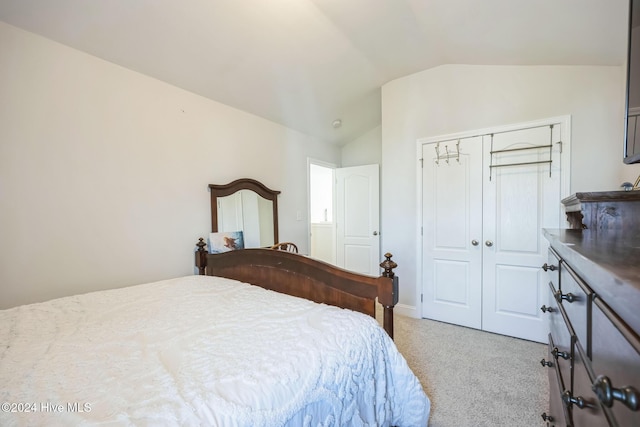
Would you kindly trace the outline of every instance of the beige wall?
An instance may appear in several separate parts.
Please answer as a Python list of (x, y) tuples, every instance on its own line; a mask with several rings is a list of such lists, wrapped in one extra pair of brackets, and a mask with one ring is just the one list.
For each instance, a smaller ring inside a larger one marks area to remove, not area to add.
[(417, 139), (567, 115), (572, 115), (571, 161), (571, 192), (586, 191), (617, 190), (622, 181), (634, 181), (639, 172), (638, 166), (622, 165), (624, 74), (622, 67), (484, 66), (446, 65), (390, 82), (382, 88), (382, 229), (382, 248), (395, 254), (400, 280), (400, 308), (407, 314), (417, 316), (421, 315), (419, 303), (420, 288), (417, 276), (420, 261), (417, 246), (419, 241), (416, 185), (418, 170)]
[(616, 189), (622, 181), (636, 181), (640, 167), (621, 165), (624, 73), (621, 67), (563, 67), (443, 66), (393, 81), (383, 87), (383, 125), (340, 149), (329, 147), (302, 134), (23, 31), (0, 22), (0, 275), (0, 308), (82, 292), (127, 285), (193, 273), (192, 245), (209, 231), (208, 183), (225, 183), (239, 177), (253, 177), (280, 191), (281, 239), (301, 242), (301, 252), (307, 253), (307, 225), (306, 164), (308, 157), (346, 166), (381, 162), (382, 250), (392, 252), (399, 264), (401, 309), (414, 316), (419, 293), (417, 284), (416, 139), (570, 114), (572, 118), (572, 192)]
[(280, 239), (299, 242), (303, 253), (307, 252), (307, 224), (295, 218), (298, 210), (307, 218), (306, 175), (307, 156), (339, 164), (340, 151), (292, 130), (169, 85), (7, 25), (0, 22), (0, 230), (0, 308), (83, 292), (129, 285), (194, 273), (192, 254), (196, 240), (210, 231), (208, 183), (226, 183), (239, 177), (250, 177), (280, 191)]
[(341, 167), (360, 166), (370, 164), (382, 164), (381, 152), (382, 144), (381, 126), (377, 126), (354, 140), (343, 146), (341, 154)]

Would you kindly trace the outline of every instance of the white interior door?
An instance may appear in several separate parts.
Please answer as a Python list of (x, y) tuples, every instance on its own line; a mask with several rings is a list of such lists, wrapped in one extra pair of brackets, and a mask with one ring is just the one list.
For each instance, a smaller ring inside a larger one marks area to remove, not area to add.
[(379, 275), (380, 252), (379, 229), (379, 165), (366, 165), (360, 166), (336, 169), (336, 264), (340, 267), (363, 274)]
[(461, 140), (459, 146), (459, 157), (438, 160), (438, 154), (457, 152), (456, 141), (423, 145), (423, 224), (423, 317), (480, 329), (481, 325), (482, 296), (481, 289), (482, 247), (479, 243), (482, 239), (482, 142), (480, 137)]
[[(559, 140), (559, 127), (555, 128), (556, 135), (551, 135), (551, 127), (539, 127), (530, 129), (494, 134), (492, 145), (490, 136), (484, 136), (484, 193), (483, 304), (483, 330), (545, 343), (548, 328), (543, 314), (539, 309), (547, 292), (544, 271), (539, 267), (546, 261), (548, 245), (541, 232), (542, 228), (558, 228), (560, 224), (560, 145), (551, 143)], [(548, 146), (552, 148), (518, 150), (522, 148)], [(552, 163), (535, 163), (551, 159)], [(509, 164), (514, 166), (494, 166)]]

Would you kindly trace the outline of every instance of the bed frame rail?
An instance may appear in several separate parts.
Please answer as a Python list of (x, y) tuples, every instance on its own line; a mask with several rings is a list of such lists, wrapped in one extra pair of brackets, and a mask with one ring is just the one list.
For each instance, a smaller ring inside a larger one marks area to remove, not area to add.
[(290, 252), (268, 249), (245, 249), (216, 254), (208, 254), (205, 241), (201, 237), (197, 243), (196, 262), (200, 275), (218, 276), (233, 279), (252, 284), (268, 289), (322, 303), (329, 304), (361, 312), (376, 317), (376, 298), (383, 308), (383, 327), (393, 339), (393, 309), (398, 301), (398, 279), (392, 270), (398, 265), (391, 260), (392, 254), (385, 254), (386, 259), (379, 265), (384, 270), (381, 276), (376, 277), (355, 273), (309, 257)]

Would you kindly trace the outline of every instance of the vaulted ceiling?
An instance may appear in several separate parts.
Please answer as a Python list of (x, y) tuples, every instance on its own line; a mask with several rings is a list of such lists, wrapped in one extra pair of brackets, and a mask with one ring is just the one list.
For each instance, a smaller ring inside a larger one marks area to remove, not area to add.
[[(0, 0), (0, 20), (152, 77), (332, 143), (343, 144), (378, 126), (381, 121), (381, 86), (392, 80), (444, 64), (523, 65), (621, 65), (625, 62), (627, 30), (628, 0)], [(331, 124), (336, 119), (342, 119), (342, 126), (336, 129)]]

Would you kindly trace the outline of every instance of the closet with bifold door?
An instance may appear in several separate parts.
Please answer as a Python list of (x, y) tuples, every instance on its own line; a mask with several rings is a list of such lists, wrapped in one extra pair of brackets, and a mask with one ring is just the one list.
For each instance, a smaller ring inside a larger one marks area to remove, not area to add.
[(560, 201), (568, 190), (569, 133), (570, 121), (569, 116), (532, 122), (418, 140), (418, 152), (420, 163), (420, 204), (422, 317), (539, 342), (546, 342), (548, 327), (539, 307), (544, 303), (546, 296), (545, 275), (541, 267), (546, 261), (548, 245), (542, 234), (542, 228), (560, 228), (562, 213)]

